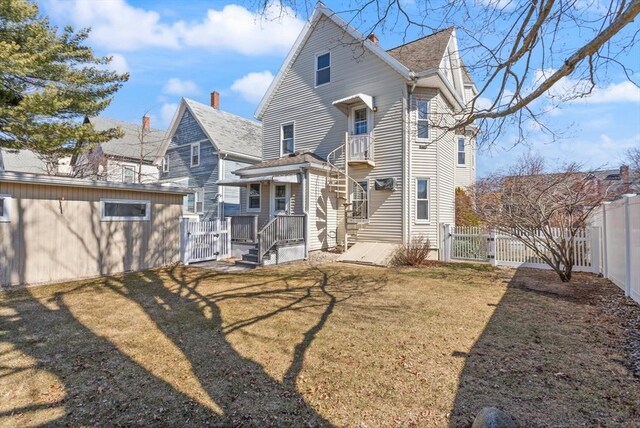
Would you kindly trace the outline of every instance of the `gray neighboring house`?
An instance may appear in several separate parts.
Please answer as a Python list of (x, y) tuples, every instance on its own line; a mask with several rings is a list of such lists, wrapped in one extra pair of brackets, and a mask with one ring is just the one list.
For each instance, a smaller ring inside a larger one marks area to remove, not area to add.
[[(117, 127), (123, 131), (123, 136), (98, 145), (71, 158), (71, 164), (74, 176), (114, 182), (137, 183), (150, 183), (157, 182), (159, 178), (160, 159), (159, 152), (165, 139), (165, 131), (151, 128), (149, 116), (144, 116), (140, 125), (102, 116), (85, 118), (85, 123), (89, 123), (98, 131), (103, 131)], [(79, 145), (81, 149), (83, 145), (81, 141)]]
[(241, 189), (218, 186), (217, 181), (232, 176), (233, 171), (260, 162), (262, 152), (262, 128), (259, 123), (219, 110), (219, 93), (211, 92), (211, 105), (206, 105), (186, 98), (182, 99), (167, 133), (167, 137), (160, 151), (162, 157), (160, 177), (160, 182), (187, 187), (192, 190), (185, 202), (185, 211), (196, 214), (203, 220), (227, 217), (240, 214)]
[(23, 149), (16, 149), (0, 148), (0, 171), (46, 175), (69, 175), (71, 171), (70, 164), (71, 160), (71, 156), (66, 156), (59, 159), (55, 165), (48, 162), (31, 150)]

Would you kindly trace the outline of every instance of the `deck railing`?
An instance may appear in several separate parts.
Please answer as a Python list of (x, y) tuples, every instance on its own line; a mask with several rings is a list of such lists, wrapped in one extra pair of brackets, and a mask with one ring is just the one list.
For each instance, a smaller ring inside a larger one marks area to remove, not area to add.
[(361, 134), (359, 135), (349, 135), (348, 139), (349, 155), (349, 161), (373, 161), (374, 157), (373, 148), (373, 139), (372, 134)]
[(231, 216), (231, 240), (235, 242), (242, 242), (253, 243), (257, 242), (258, 232), (258, 215), (242, 215), (240, 216)]
[(304, 215), (285, 215), (275, 217), (258, 232), (258, 249), (259, 261), (261, 264), (263, 258), (275, 245), (285, 243), (301, 241), (305, 241)]

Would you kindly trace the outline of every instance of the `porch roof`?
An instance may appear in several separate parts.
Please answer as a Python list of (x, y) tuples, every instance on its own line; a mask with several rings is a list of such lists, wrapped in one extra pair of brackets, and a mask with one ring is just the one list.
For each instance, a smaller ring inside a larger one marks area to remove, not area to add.
[(328, 168), (326, 160), (313, 153), (307, 152), (302, 153), (296, 153), (275, 159), (266, 160), (256, 164), (241, 168), (233, 172), (235, 175), (244, 176), (255, 175), (253, 176), (272, 174), (276, 174), (290, 172), (296, 172), (301, 168), (308, 168), (312, 167), (321, 168)]
[(301, 179), (300, 174), (284, 174), (282, 175), (256, 176), (251, 177), (235, 178), (221, 179), (216, 182), (218, 185), (243, 187), (248, 184), (253, 183), (271, 182), (280, 183), (300, 183)]
[(374, 110), (374, 104), (372, 96), (360, 93), (352, 95), (335, 101), (334, 100), (332, 104), (338, 108), (346, 114), (350, 113), (349, 112), (349, 108), (354, 104), (360, 103), (364, 103), (370, 110)]

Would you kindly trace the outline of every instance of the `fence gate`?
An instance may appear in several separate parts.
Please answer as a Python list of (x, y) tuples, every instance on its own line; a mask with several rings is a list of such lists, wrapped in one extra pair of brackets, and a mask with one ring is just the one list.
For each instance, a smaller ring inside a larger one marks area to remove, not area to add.
[(229, 226), (231, 221), (230, 219), (210, 221), (193, 221), (193, 219), (185, 218), (181, 220), (181, 260), (184, 264), (229, 258), (231, 245), (230, 240)]
[(448, 231), (444, 231), (450, 235), (450, 240), (446, 244), (450, 245), (450, 256), (452, 259), (473, 261), (489, 261), (490, 255), (490, 244), (493, 239), (489, 231), (484, 228), (471, 226), (450, 226)]

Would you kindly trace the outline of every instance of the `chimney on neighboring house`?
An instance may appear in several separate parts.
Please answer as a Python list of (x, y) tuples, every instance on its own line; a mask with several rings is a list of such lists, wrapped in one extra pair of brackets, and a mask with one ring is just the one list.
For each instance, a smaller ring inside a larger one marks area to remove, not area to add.
[(212, 107), (217, 110), (219, 110), (219, 94), (217, 91), (213, 91), (212, 93), (211, 91), (211, 107)]
[(142, 124), (143, 130), (149, 130), (150, 128), (150, 118), (149, 116), (145, 114), (142, 118)]
[(367, 37), (368, 41), (369, 39), (373, 44), (378, 45), (379, 39), (378, 41), (378, 37), (374, 34), (376, 33), (372, 33)]
[(625, 165), (621, 165), (620, 168), (620, 175), (623, 187), (624, 194), (625, 193), (629, 193), (630, 191), (630, 187), (631, 183), (629, 171), (629, 166)]

